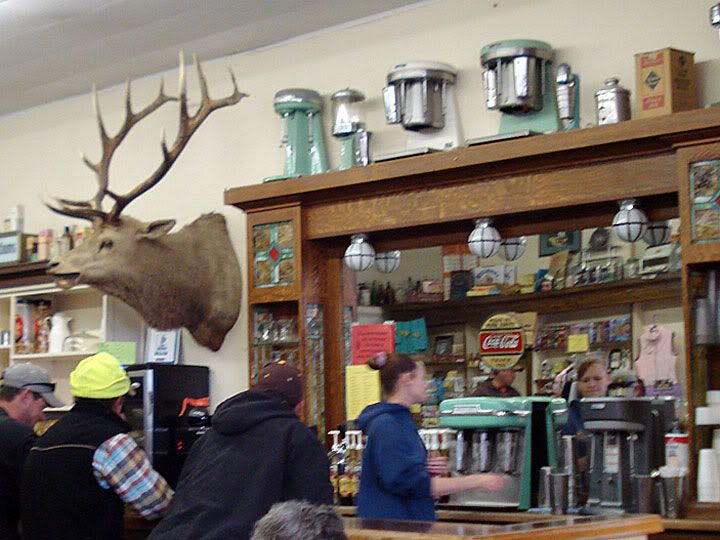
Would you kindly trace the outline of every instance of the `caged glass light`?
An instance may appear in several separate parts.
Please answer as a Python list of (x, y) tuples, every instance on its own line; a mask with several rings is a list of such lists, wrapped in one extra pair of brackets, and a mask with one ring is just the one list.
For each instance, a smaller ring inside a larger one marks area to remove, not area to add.
[(347, 267), (355, 271), (363, 271), (372, 267), (375, 259), (375, 251), (368, 241), (368, 235), (364, 234), (351, 235), (351, 242), (344, 254), (343, 259)]
[(526, 249), (527, 240), (525, 236), (521, 236), (519, 237), (513, 237), (502, 240), (499, 251), (499, 256), (506, 261), (516, 261), (522, 257)]
[(468, 245), (471, 252), (476, 255), (482, 258), (489, 258), (499, 252), (501, 241), (501, 236), (495, 227), (493, 227), (490, 219), (484, 218), (475, 220), (475, 228), (470, 234), (468, 238)]
[(667, 243), (670, 238), (670, 227), (668, 221), (663, 221), (659, 222), (651, 222), (648, 226), (643, 238), (650, 247), (655, 247)]
[(619, 238), (625, 242), (633, 243), (639, 240), (643, 235), (647, 228), (648, 219), (645, 213), (635, 206), (635, 199), (626, 199), (619, 202), (620, 209), (614, 217), (612, 222), (612, 226)]
[(375, 267), (379, 272), (386, 273), (391, 273), (398, 269), (400, 264), (401, 252), (397, 250), (394, 251), (380, 252), (375, 255)]

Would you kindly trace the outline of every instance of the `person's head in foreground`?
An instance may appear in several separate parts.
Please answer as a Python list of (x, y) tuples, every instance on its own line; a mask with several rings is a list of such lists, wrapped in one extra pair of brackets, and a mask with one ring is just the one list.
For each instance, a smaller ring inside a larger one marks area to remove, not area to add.
[(273, 505), (269, 512), (255, 524), (251, 540), (347, 540), (344, 529), (342, 520), (332, 506), (322, 505), (314, 505), (304, 501), (293, 500)]
[(300, 416), (302, 412), (304, 404), (303, 397), (303, 382), (302, 375), (295, 367), (283, 360), (270, 363), (263, 367), (258, 375), (258, 381), (252, 390), (270, 393), (276, 396), (285, 405), (295, 410), (296, 414)]

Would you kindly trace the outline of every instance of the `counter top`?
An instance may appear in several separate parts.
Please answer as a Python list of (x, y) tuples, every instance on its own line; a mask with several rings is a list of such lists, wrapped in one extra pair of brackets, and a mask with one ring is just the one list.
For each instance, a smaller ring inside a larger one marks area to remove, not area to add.
[(458, 538), (501, 540), (559, 540), (574, 538), (641, 538), (647, 535), (664, 531), (659, 516), (651, 515), (637, 515), (627, 516), (605, 515), (603, 516), (562, 516), (557, 518), (507, 525), (470, 524), (462, 523), (403, 521), (389, 520), (371, 520), (355, 518), (344, 518), (346, 534), (350, 540), (453, 540)]
[[(557, 516), (546, 514), (512, 511), (490, 511), (441, 508), (436, 511), (439, 522), (454, 522), (496, 524), (514, 524), (532, 522), (547, 521), (554, 520)], [(661, 519), (662, 527), (667, 531), (679, 531), (720, 532), (720, 520), (690, 519)], [(355, 516), (357, 509), (353, 506), (341, 506), (336, 508), (342, 516)]]

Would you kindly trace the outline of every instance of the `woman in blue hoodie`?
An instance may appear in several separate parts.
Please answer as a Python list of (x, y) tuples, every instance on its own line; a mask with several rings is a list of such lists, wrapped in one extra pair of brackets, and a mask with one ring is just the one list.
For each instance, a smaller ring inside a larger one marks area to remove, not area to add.
[(409, 355), (395, 353), (388, 355), (382, 353), (367, 364), (379, 371), (384, 401), (366, 407), (358, 418), (358, 424), (368, 438), (363, 455), (362, 470), (358, 500), (358, 518), (421, 520), (436, 520), (434, 498), (475, 488), (496, 492), (504, 486), (504, 480), (501, 476), (490, 474), (478, 474), (455, 478), (433, 476), (447, 474), (447, 460), (443, 458), (428, 458), (426, 450), (418, 433), (410, 411), (411, 406), (424, 400), (426, 393), (425, 368), (423, 362), (416, 362)]

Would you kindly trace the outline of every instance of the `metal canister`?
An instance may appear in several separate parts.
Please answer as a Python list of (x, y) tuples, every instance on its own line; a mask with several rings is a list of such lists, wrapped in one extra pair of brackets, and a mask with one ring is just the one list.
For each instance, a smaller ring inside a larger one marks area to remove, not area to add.
[(596, 118), (598, 125), (611, 124), (631, 119), (630, 98), (630, 91), (620, 86), (618, 78), (612, 77), (605, 80), (605, 86), (595, 93), (596, 111)]

